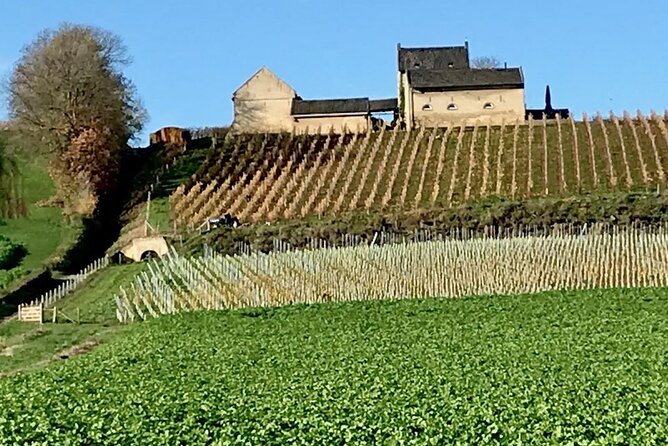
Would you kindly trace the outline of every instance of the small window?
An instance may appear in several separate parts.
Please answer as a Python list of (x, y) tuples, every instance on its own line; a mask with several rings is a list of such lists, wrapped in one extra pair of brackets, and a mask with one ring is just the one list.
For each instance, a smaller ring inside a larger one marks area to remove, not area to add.
[(420, 64), (419, 62), (415, 62), (413, 65), (414, 68), (420, 68)]
[(453, 62), (449, 62), (448, 65), (449, 68), (453, 68), (454, 67), (454, 63)]
[(485, 110), (489, 110), (494, 109), (494, 104), (490, 102), (486, 102), (483, 107)]
[(422, 110), (425, 111), (432, 111), (433, 108), (432, 108), (431, 104), (426, 104), (422, 106)]
[(452, 103), (447, 106), (447, 110), (452, 111), (457, 110), (458, 108), (456, 104)]

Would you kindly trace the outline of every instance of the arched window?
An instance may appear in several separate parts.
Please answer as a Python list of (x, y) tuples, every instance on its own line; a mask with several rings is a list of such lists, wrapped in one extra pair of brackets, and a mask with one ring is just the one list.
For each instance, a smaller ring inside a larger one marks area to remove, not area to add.
[(419, 62), (415, 62), (413, 65), (414, 68), (420, 68), (420, 64)]
[(422, 110), (425, 111), (431, 111), (433, 109), (431, 104), (426, 104), (422, 106)]
[(447, 110), (452, 111), (459, 109), (455, 103), (451, 103), (447, 106)]
[(489, 110), (494, 109), (494, 104), (491, 102), (486, 102), (483, 107), (485, 110)]

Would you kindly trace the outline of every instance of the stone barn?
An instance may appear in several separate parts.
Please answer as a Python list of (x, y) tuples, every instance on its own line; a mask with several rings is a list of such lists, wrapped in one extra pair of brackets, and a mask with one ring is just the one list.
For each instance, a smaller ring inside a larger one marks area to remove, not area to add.
[(397, 110), (396, 99), (371, 100), (365, 97), (359, 98), (303, 100), (293, 88), (264, 66), (233, 93), (234, 119), (232, 126), (233, 132), (261, 132), (326, 133), (330, 131), (341, 134), (345, 131), (365, 132), (371, 127), (372, 113), (393, 113)]
[(348, 99), (310, 100), (295, 99), (292, 103), (291, 115), (295, 133), (325, 133), (331, 129), (334, 133), (342, 134), (346, 131), (351, 131), (359, 133), (366, 132), (370, 125), (369, 98), (352, 98)]

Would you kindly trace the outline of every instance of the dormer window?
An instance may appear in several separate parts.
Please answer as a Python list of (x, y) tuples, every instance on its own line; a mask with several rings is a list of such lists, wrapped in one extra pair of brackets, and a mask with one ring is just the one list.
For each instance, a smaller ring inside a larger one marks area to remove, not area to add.
[(415, 62), (413, 65), (413, 68), (420, 68), (420, 64), (419, 62)]
[(454, 64), (453, 62), (449, 62), (448, 65), (449, 68), (454, 68)]
[(431, 104), (426, 104), (422, 106), (422, 110), (425, 111), (432, 111), (433, 109)]
[(447, 106), (447, 110), (450, 111), (454, 111), (459, 109), (455, 103), (451, 103)]
[(483, 109), (488, 110), (494, 109), (494, 104), (492, 102), (488, 102), (484, 104)]

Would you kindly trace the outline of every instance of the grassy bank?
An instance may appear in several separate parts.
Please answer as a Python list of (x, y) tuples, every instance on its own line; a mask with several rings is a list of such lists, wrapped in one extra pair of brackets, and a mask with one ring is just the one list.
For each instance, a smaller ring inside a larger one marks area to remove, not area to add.
[(222, 228), (201, 235), (191, 234), (185, 246), (188, 252), (198, 252), (204, 244), (224, 252), (236, 253), (242, 244), (250, 244), (253, 248), (267, 251), (271, 250), (275, 239), (284, 241), (295, 247), (305, 247), (311, 239), (323, 239), (334, 245), (340, 244), (343, 234), (371, 241), (376, 232), (383, 231), (405, 236), (410, 240), (417, 230), (425, 229), (435, 232), (447, 232), (460, 229), (476, 231), (483, 231), (488, 227), (511, 228), (567, 224), (580, 225), (598, 223), (625, 225), (636, 222), (648, 225), (668, 223), (668, 195), (664, 193), (630, 192), (618, 193), (581, 195), (567, 198), (541, 198), (526, 200), (511, 200), (496, 198), (476, 201), (456, 207), (406, 213), (378, 212), (352, 212), (336, 217), (312, 217), (300, 220), (283, 221), (270, 224), (253, 224), (234, 229)]
[(22, 218), (6, 220), (4, 225), (0, 226), (0, 233), (15, 242), (23, 245), (27, 250), (27, 255), (15, 271), (8, 271), (15, 279), (0, 286), (0, 297), (7, 290), (15, 287), (29, 278), (39, 275), (47, 265), (56, 263), (69, 247), (74, 244), (81, 229), (79, 222), (68, 223), (64, 219), (60, 208), (49, 206), (43, 206), (39, 203), (53, 196), (54, 186), (44, 164), (40, 159), (28, 160), (24, 158), (19, 158), (19, 165), (23, 183), (23, 194), (28, 210), (28, 215)]
[[(124, 328), (117, 324), (113, 296), (122, 285), (127, 285), (138, 271), (144, 268), (144, 263), (119, 266), (111, 266), (94, 275), (80, 288), (55, 305), (59, 312), (58, 323), (51, 323), (52, 309), (45, 310), (44, 315), (47, 322), (43, 325), (19, 322), (16, 318), (0, 324), (0, 374), (9, 374), (38, 367), (59, 359), (59, 355), (68, 350), (83, 345), (96, 345), (112, 338)], [(65, 316), (75, 319), (80, 318), (80, 324), (71, 323)]]

